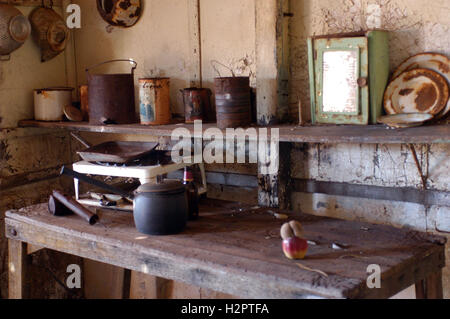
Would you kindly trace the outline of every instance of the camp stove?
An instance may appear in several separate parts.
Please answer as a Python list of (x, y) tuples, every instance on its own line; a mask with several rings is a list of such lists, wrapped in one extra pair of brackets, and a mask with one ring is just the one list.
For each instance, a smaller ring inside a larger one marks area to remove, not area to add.
[[(144, 160), (125, 164), (93, 163), (82, 161), (73, 164), (73, 171), (84, 174), (93, 175), (113, 177), (134, 178), (139, 180), (141, 184), (156, 183), (158, 176), (160, 176), (181, 170), (187, 167), (191, 167), (198, 166), (201, 173), (202, 183), (202, 187), (199, 187), (199, 194), (205, 194), (207, 191), (207, 186), (205, 168), (203, 163), (199, 164), (184, 163), (184, 162), (177, 164), (178, 163), (168, 162), (159, 164), (148, 162)], [(79, 187), (79, 179), (74, 178), (75, 195), (77, 200), (80, 200)]]

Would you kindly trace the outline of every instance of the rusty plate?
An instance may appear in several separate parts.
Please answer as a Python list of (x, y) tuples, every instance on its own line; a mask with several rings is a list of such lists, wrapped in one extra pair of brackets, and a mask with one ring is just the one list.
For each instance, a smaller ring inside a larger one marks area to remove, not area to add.
[(130, 27), (136, 24), (139, 19), (141, 15), (142, 9), (141, 0), (97, 0), (97, 8), (99, 12), (103, 19), (111, 25), (121, 27)]
[(392, 81), (385, 92), (384, 101), (385, 111), (390, 115), (394, 114), (415, 113), (426, 113), (435, 116), (439, 114), (443, 111), (447, 104), (449, 96), (449, 88), (446, 79), (438, 73), (427, 69), (416, 69), (403, 73)]
[[(394, 78), (398, 77), (401, 73), (415, 69), (419, 68), (432, 70), (440, 74), (446, 78), (448, 84), (450, 85), (450, 59), (446, 56), (441, 54), (433, 53), (424, 53), (413, 56), (409, 58), (400, 65), (394, 73)], [(444, 116), (450, 112), (450, 100), (449, 100), (446, 107), (436, 118), (440, 118)]]

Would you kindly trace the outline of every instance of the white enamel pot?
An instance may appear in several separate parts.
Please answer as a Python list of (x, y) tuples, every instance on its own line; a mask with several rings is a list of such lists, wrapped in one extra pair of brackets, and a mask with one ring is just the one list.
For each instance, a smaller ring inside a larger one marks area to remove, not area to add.
[(61, 87), (54, 87), (56, 88), (39, 89), (34, 91), (34, 106), (35, 120), (42, 121), (62, 121), (64, 114), (64, 107), (68, 105), (72, 105), (72, 94), (73, 88)]

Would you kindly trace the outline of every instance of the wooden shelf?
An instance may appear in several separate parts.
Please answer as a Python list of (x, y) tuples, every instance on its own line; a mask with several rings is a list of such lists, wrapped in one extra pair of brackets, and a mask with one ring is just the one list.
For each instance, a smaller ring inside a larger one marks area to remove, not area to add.
[[(332, 144), (341, 143), (366, 144), (400, 144), (404, 143), (425, 144), (450, 143), (450, 124), (444, 125), (433, 125), (414, 128), (392, 130), (380, 125), (368, 126), (308, 126), (302, 127), (291, 125), (285, 125), (268, 127), (270, 135), (270, 128), (279, 128), (280, 142), (307, 143), (328, 143)], [(99, 126), (93, 125), (83, 122), (79, 123), (69, 122), (43, 122), (28, 120), (19, 122), (19, 127), (31, 127), (61, 129), (65, 129), (73, 131), (78, 131), (104, 133), (148, 135), (164, 137), (170, 137), (174, 129), (181, 128), (186, 128), (192, 135), (194, 131), (194, 125), (178, 124), (159, 126), (146, 126), (137, 124), (127, 125), (109, 125)], [(203, 130), (214, 128), (216, 124), (203, 124)]]

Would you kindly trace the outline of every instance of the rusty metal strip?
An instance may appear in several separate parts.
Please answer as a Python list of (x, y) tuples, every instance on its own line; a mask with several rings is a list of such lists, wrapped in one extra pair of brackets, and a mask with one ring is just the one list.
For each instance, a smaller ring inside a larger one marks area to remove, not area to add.
[(413, 144), (409, 144), (409, 147), (411, 151), (417, 168), (422, 181), (424, 191), (425, 190), (427, 190), (427, 181), (428, 177), (424, 175), (422, 168), (418, 159), (417, 153), (414, 145)]
[(343, 196), (379, 200), (393, 201), (419, 204), (424, 205), (431, 205), (446, 206), (450, 207), (450, 192), (437, 191), (433, 190), (422, 190), (411, 188), (383, 187), (377, 186), (358, 185), (345, 183), (312, 181), (314, 180), (293, 179), (293, 191), (314, 194), (316, 193), (334, 196)]

